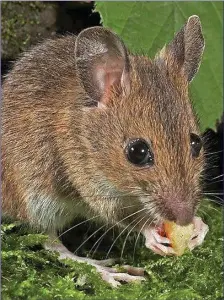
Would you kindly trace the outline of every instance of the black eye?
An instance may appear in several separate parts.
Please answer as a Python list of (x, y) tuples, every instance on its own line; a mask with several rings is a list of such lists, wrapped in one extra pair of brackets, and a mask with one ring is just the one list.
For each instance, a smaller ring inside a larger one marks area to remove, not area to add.
[(190, 136), (191, 144), (191, 148), (192, 156), (195, 158), (199, 156), (200, 151), (202, 147), (202, 142), (199, 136), (195, 134), (191, 133)]
[(136, 139), (129, 141), (129, 142), (127, 146), (126, 145), (125, 152), (127, 157), (129, 161), (133, 164), (140, 166), (152, 165), (154, 162), (154, 157), (149, 145), (148, 144), (145, 140), (141, 139)]

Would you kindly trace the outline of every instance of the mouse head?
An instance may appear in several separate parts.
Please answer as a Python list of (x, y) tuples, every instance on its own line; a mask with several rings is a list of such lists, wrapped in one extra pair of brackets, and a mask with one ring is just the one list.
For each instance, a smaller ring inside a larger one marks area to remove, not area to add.
[(200, 196), (200, 178), (204, 163), (202, 144), (199, 132), (197, 119), (193, 111), (188, 95), (188, 87), (199, 67), (204, 47), (204, 41), (198, 16), (192, 16), (175, 36), (173, 40), (160, 51), (152, 61), (144, 56), (131, 56), (118, 36), (105, 28), (97, 27), (87, 29), (81, 32), (77, 38), (75, 52), (79, 77), (81, 83), (87, 96), (84, 120), (83, 134), (87, 136), (86, 142), (92, 161), (93, 167), (104, 179), (106, 189), (130, 195), (130, 205), (134, 196), (144, 208), (146, 214), (157, 220), (167, 219), (173, 220), (182, 225), (188, 224), (192, 221)]

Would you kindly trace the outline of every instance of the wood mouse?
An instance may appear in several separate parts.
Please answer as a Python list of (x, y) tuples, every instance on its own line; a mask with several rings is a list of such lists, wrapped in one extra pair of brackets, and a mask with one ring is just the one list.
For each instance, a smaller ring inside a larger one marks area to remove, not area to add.
[(105, 226), (118, 226), (136, 231), (144, 235), (146, 239), (145, 245), (159, 255), (171, 255), (175, 253), (172, 247), (163, 245), (171, 242), (157, 233), (164, 220), (174, 221), (180, 225), (186, 225), (193, 222), (195, 227), (194, 233), (188, 247), (192, 249), (202, 243), (209, 227), (195, 214), (202, 196), (200, 182), (204, 164), (203, 140), (200, 136), (198, 120), (188, 96), (188, 88), (199, 67), (204, 47), (204, 41), (199, 16), (191, 16), (172, 41), (156, 54), (154, 59), (129, 53), (122, 40), (114, 33), (104, 27), (94, 27), (83, 30), (78, 36), (70, 35), (47, 40), (23, 54), (15, 63), (3, 83), (2, 127), (2, 207), (4, 213), (27, 222), (50, 236), (44, 248), (60, 252), (60, 259), (69, 258), (95, 266), (105, 280), (113, 286), (118, 286), (121, 281), (144, 280), (143, 269), (125, 266), (126, 273), (120, 273), (108, 265), (113, 262), (109, 260), (99, 261), (74, 255), (61, 243), (57, 240), (57, 233), (70, 224), (77, 216), (81, 216)]

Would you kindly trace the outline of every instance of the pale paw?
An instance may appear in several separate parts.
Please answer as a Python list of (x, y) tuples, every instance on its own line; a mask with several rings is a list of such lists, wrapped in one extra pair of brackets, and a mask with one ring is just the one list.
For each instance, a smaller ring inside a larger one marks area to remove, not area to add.
[(145, 273), (144, 268), (139, 267), (135, 267), (128, 265), (123, 265), (121, 268), (126, 272), (131, 275), (140, 276), (144, 276)]
[(193, 223), (194, 225), (194, 231), (192, 235), (189, 243), (188, 246), (191, 251), (196, 247), (202, 244), (207, 233), (208, 233), (209, 229), (208, 225), (204, 223), (200, 217), (194, 217)]
[(148, 227), (150, 228), (146, 228), (142, 233), (145, 237), (146, 239), (145, 246), (150, 249), (157, 254), (164, 256), (167, 255), (175, 255), (175, 252), (172, 247), (169, 246), (171, 243), (169, 239), (160, 235), (155, 227)]
[(57, 242), (55, 237), (51, 237), (48, 242), (44, 244), (45, 249), (53, 251), (57, 251), (59, 254), (59, 259), (71, 259), (78, 262), (82, 263), (86, 263), (90, 265), (94, 266), (101, 275), (103, 279), (114, 287), (120, 286), (120, 281), (127, 282), (140, 281), (145, 280), (144, 275), (144, 268), (138, 268), (126, 265), (119, 267), (122, 271), (112, 267), (106, 267), (112, 265), (118, 260), (116, 259), (96, 260), (84, 257), (79, 257), (70, 252), (63, 244), (58, 241)]
[[(97, 265), (95, 265), (95, 266), (97, 270), (101, 275), (103, 280), (105, 281), (114, 287), (117, 287), (121, 285), (120, 281), (125, 282), (133, 282), (144, 281), (145, 279), (143, 276), (133, 275), (127, 273), (123, 273), (119, 272), (116, 268), (110, 268)], [(123, 266), (124, 269), (128, 270), (128, 268), (132, 268), (132, 271), (134, 271), (134, 269), (139, 269), (138, 271), (142, 268), (136, 268), (128, 266)]]
[(93, 260), (97, 265), (102, 266), (106, 266), (104, 267), (108, 266), (111, 266), (115, 264), (119, 259), (115, 259), (111, 258), (110, 259), (100, 260)]

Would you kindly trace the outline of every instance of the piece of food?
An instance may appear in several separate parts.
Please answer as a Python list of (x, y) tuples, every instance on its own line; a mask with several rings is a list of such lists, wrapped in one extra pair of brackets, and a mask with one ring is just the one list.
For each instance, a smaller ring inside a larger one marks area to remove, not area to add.
[(194, 226), (192, 225), (194, 224), (190, 224), (186, 226), (180, 226), (178, 225), (174, 222), (166, 221), (164, 224), (164, 228), (167, 238), (169, 238), (171, 242), (171, 245), (174, 250), (178, 256), (182, 255), (187, 247), (188, 245), (188, 243), (193, 233)]

